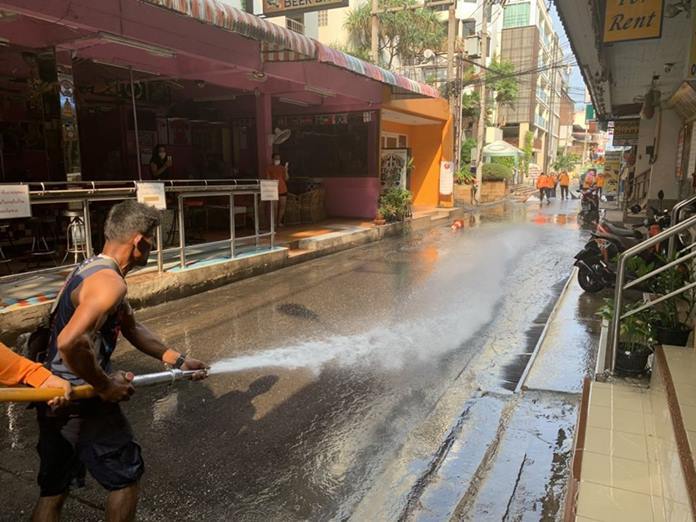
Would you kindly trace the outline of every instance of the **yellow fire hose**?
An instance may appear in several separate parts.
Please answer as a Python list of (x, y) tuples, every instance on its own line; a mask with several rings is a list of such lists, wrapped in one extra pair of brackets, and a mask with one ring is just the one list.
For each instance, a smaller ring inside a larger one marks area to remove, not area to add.
[[(0, 388), (0, 402), (45, 402), (64, 395), (64, 390), (57, 388), (40, 388), (18, 387), (11, 387), (9, 388)], [(174, 369), (166, 371), (136, 376), (130, 381), (135, 388), (173, 382), (181, 380), (190, 380), (197, 371), (185, 371)], [(72, 400), (91, 398), (96, 395), (94, 388), (90, 385), (73, 386)]]

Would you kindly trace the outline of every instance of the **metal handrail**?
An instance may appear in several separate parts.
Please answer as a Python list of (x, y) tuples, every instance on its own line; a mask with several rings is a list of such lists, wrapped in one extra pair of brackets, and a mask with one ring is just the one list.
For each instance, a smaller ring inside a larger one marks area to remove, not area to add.
[[(275, 206), (273, 201), (270, 205), (270, 232), (261, 233), (259, 223), (259, 204), (261, 183), (259, 179), (231, 179), (162, 180), (166, 193), (176, 196), (178, 205), (173, 210), (178, 217), (179, 237), (179, 245), (171, 249), (164, 249), (162, 243), (162, 229), (158, 226), (156, 251), (158, 272), (163, 272), (163, 254), (168, 251), (180, 251), (180, 267), (185, 268), (186, 262), (185, 222), (183, 211), (183, 198), (196, 197), (229, 197), (230, 207), (230, 238), (220, 242), (207, 242), (207, 244), (225, 243), (229, 245), (231, 258), (235, 258), (235, 243), (247, 240), (254, 239), (257, 249), (261, 238), (270, 238), (271, 250), (275, 245)], [(137, 191), (138, 181), (114, 180), (110, 181), (43, 182), (1, 183), (0, 185), (22, 185), (29, 186), (30, 204), (35, 205), (58, 203), (80, 203), (82, 207), (82, 216), (85, 228), (85, 248), (87, 256), (92, 255), (90, 203), (101, 201), (116, 201), (135, 198)], [(234, 200), (235, 196), (253, 196), (254, 204), (254, 236), (235, 237), (235, 229)], [(0, 277), (0, 281), (9, 278), (14, 278), (17, 274)], [(37, 273), (45, 270), (38, 270), (24, 273)]]
[[(619, 337), (620, 320), (638, 312), (632, 311), (622, 316), (623, 304), (623, 292), (634, 285), (625, 285), (625, 273), (627, 260), (632, 257), (691, 227), (696, 225), (696, 215), (676, 224), (654, 236), (628, 249), (619, 255), (615, 285), (614, 310), (610, 327), (610, 337), (611, 371), (614, 373)], [(691, 283), (672, 293), (647, 303), (637, 310), (643, 310), (674, 296), (696, 286), (696, 283)], [(651, 277), (661, 272), (661, 267), (645, 275)], [(677, 260), (682, 263), (693, 256), (686, 256)], [(643, 280), (650, 278), (644, 276)]]
[[(696, 195), (681, 201), (674, 205), (671, 211), (670, 219), (670, 223), (673, 225), (679, 222), (681, 210), (690, 204), (696, 202)], [(668, 254), (670, 257), (673, 255), (675, 246), (675, 239), (673, 235), (669, 240), (668, 247)]]

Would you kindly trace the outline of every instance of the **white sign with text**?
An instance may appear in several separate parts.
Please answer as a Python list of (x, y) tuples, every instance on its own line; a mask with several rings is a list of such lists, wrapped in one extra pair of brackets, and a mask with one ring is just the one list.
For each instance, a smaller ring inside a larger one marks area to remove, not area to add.
[(279, 199), (278, 186), (278, 180), (260, 180), (260, 187), (261, 201), (276, 201)]
[(28, 185), (0, 185), (0, 219), (28, 218), (32, 216), (30, 202), (29, 189)]
[(439, 190), (440, 194), (444, 196), (448, 196), (453, 193), (454, 175), (454, 167), (453, 162), (449, 161), (441, 161), (440, 168), (440, 185)]
[(137, 201), (144, 204), (151, 206), (159, 210), (166, 210), (166, 202), (164, 184), (159, 182), (139, 182), (137, 185)]

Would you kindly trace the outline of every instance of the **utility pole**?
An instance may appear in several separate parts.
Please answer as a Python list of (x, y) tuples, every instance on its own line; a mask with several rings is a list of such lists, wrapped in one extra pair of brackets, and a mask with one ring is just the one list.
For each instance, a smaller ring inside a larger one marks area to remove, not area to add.
[(450, 111), (453, 118), (455, 139), (451, 158), (453, 163), (453, 173), (459, 169), (459, 156), (458, 151), (461, 147), (457, 139), (458, 127), (458, 119), (457, 115), (458, 105), (456, 101), (460, 94), (461, 86), (459, 81), (456, 81), (458, 76), (455, 73), (455, 44), (457, 29), (457, 23), (455, 9), (455, 0), (451, 0), (448, 10), (447, 58), (447, 84), (449, 88), (448, 94)]
[(379, 18), (378, 16), (379, 4), (378, 0), (371, 0), (371, 57), (375, 65), (379, 65)]
[(487, 8), (488, 0), (482, 0), (483, 4), (482, 9), (481, 48), (481, 53), (479, 73), (481, 83), (480, 88), (479, 115), (479, 119), (477, 129), (477, 158), (476, 181), (477, 189), (475, 193), (475, 200), (476, 204), (480, 204), (480, 197), (482, 186), (483, 157), (484, 159), (483, 151), (485, 140), (486, 100), (486, 91), (485, 70), (487, 58), (488, 36), (488, 12)]

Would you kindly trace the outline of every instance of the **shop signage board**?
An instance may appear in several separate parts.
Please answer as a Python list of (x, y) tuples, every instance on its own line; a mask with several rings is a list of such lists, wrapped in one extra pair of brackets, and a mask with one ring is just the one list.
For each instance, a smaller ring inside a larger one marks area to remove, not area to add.
[(605, 178), (605, 192), (617, 192), (618, 190), (619, 178), (621, 166), (621, 159), (623, 154), (623, 150), (609, 150), (605, 152), (604, 174)]
[(349, 0), (263, 0), (263, 13), (267, 16), (275, 16), (300, 13), (344, 7), (349, 7)]
[(452, 161), (441, 161), (440, 166), (440, 184), (439, 189), (440, 195), (447, 196), (451, 195), (453, 193), (454, 175), (454, 166)]
[(278, 186), (278, 181), (274, 180), (260, 180), (260, 187), (261, 201), (276, 201), (279, 199)]
[(166, 210), (166, 202), (164, 184), (160, 182), (137, 182), (137, 201), (144, 204), (151, 206), (159, 210)]
[(31, 209), (29, 191), (28, 185), (0, 185), (0, 219), (5, 219), (24, 218), (31, 217)]
[(611, 43), (647, 39), (660, 38), (662, 33), (663, 9), (663, 0), (607, 0), (605, 10), (603, 43)]
[(640, 119), (630, 119), (626, 120), (616, 120), (614, 123), (614, 128), (613, 145), (617, 147), (620, 146), (630, 146), (637, 145), (638, 141), (640, 123)]

